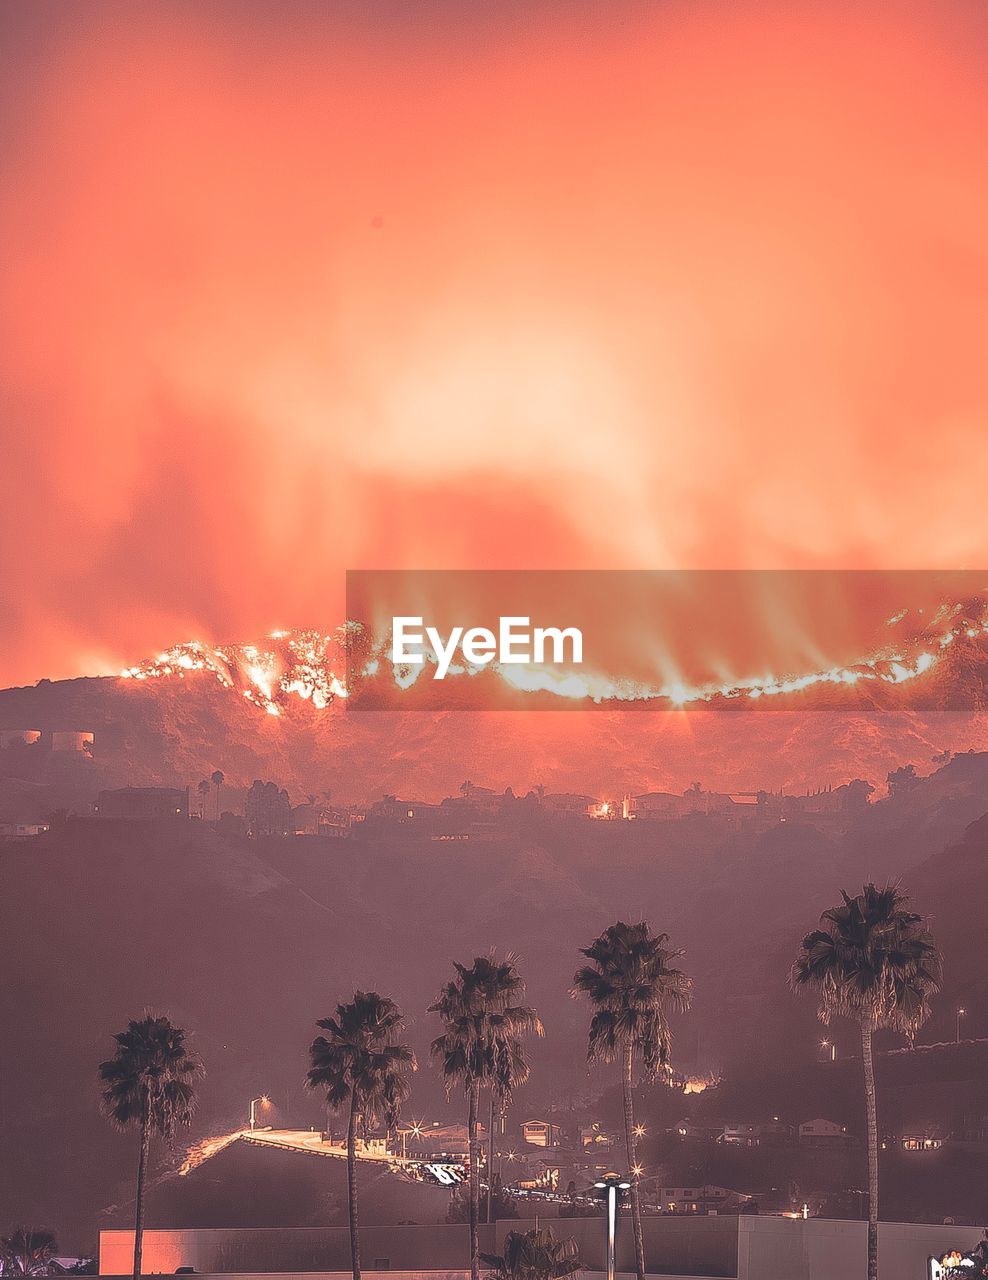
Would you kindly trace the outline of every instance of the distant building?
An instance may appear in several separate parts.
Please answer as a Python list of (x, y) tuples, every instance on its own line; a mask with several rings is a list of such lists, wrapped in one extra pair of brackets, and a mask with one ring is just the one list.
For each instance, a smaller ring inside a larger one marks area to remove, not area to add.
[(294, 832), (295, 836), (316, 836), (326, 838), (343, 838), (350, 834), (350, 814), (345, 810), (336, 806), (313, 804), (297, 805), (292, 812)]
[(560, 1145), (562, 1138), (562, 1132), (561, 1127), (547, 1120), (530, 1120), (523, 1123), (521, 1127), (523, 1140), (529, 1145), (544, 1148), (556, 1147)]
[(395, 795), (385, 795), (381, 800), (374, 803), (367, 812), (367, 820), (375, 819), (404, 824), (421, 823), (428, 818), (432, 818), (439, 806), (423, 801), (398, 799)]
[(689, 1142), (700, 1141), (719, 1141), (723, 1138), (724, 1130), (724, 1125), (699, 1125), (684, 1118), (676, 1127), (674, 1131), (679, 1137)]
[(615, 1135), (603, 1130), (598, 1121), (593, 1123), (581, 1126), (579, 1130), (580, 1145), (584, 1148), (606, 1150), (611, 1148), (617, 1140)]
[(759, 1146), (761, 1141), (760, 1126), (754, 1124), (734, 1122), (726, 1124), (719, 1139), (723, 1144), (751, 1148)]
[(666, 820), (682, 816), (687, 811), (683, 795), (663, 792), (654, 792), (635, 796), (625, 796), (621, 810), (625, 819), (649, 820), (660, 819)]
[(710, 1184), (686, 1186), (666, 1186), (657, 1178), (652, 1178), (643, 1183), (643, 1190), (648, 1197), (664, 1214), (686, 1214), (735, 1213), (750, 1197), (740, 1192), (717, 1185)]
[(588, 815), (597, 802), (593, 796), (571, 793), (552, 793), (541, 796), (541, 802), (543, 809), (557, 813), (567, 813), (577, 815)]
[(904, 1151), (917, 1152), (938, 1150), (942, 1148), (947, 1138), (946, 1130), (939, 1126), (924, 1126), (926, 1127), (911, 1130), (903, 1133), (899, 1143)]
[[(469, 1146), (467, 1125), (461, 1123), (443, 1124), (436, 1123), (423, 1127), (418, 1133), (410, 1129), (403, 1133), (409, 1158), (455, 1155), (468, 1155)], [(482, 1145), (487, 1142), (488, 1134), (486, 1127), (482, 1124), (478, 1124), (478, 1137)]]
[(49, 824), (33, 823), (0, 822), (0, 839), (15, 840), (25, 840), (35, 838), (49, 831)]
[(189, 818), (189, 789), (154, 787), (126, 787), (117, 789), (99, 791), (95, 812), (100, 818), (108, 820), (160, 820), (174, 818)]
[(799, 1128), (799, 1144), (805, 1146), (840, 1147), (849, 1145), (849, 1138), (846, 1125), (842, 1125), (826, 1119), (817, 1119), (800, 1123)]

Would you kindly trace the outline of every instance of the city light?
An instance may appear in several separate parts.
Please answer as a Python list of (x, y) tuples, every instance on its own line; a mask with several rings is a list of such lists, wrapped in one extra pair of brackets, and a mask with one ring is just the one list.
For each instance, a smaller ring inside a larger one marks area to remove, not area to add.
[(634, 1127), (634, 1133), (636, 1137), (641, 1137), (645, 1136), (646, 1132), (646, 1127), (642, 1124), (636, 1124)]

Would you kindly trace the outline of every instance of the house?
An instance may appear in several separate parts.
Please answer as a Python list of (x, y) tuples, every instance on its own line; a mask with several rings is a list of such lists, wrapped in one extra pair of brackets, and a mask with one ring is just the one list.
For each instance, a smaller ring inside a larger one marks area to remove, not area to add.
[(834, 1147), (843, 1147), (849, 1145), (849, 1137), (847, 1131), (847, 1126), (825, 1119), (816, 1119), (800, 1123), (799, 1128), (799, 1142), (801, 1146)]
[(570, 793), (551, 793), (542, 796), (541, 801), (543, 809), (554, 813), (580, 815), (586, 816), (597, 802), (593, 796)]
[(942, 1148), (947, 1139), (947, 1132), (940, 1126), (928, 1125), (906, 1131), (902, 1135), (900, 1141), (901, 1150), (915, 1152), (938, 1150)]
[(126, 787), (100, 791), (93, 811), (103, 820), (141, 820), (145, 821), (178, 818), (188, 819), (189, 813), (189, 789), (157, 787)]
[(49, 830), (48, 824), (34, 823), (0, 822), (0, 839), (15, 840), (24, 840), (34, 838), (43, 834)]
[(297, 806), (293, 809), (294, 835), (299, 836), (317, 836), (327, 838), (341, 838), (349, 835), (350, 827), (350, 816), (346, 810), (337, 807), (310, 803)]
[(595, 1122), (579, 1127), (579, 1133), (580, 1145), (585, 1149), (607, 1150), (611, 1148), (617, 1140), (613, 1134), (603, 1131), (599, 1122)]
[(699, 1125), (689, 1120), (682, 1120), (673, 1131), (677, 1136), (687, 1141), (721, 1141), (724, 1133), (724, 1125)]
[(418, 825), (432, 820), (438, 812), (440, 806), (418, 800), (404, 800), (389, 794), (373, 804), (368, 811), (367, 820), (383, 820), (389, 822), (395, 822), (405, 825)]
[(719, 1139), (722, 1144), (749, 1148), (760, 1146), (760, 1125), (736, 1122), (725, 1124)]
[(680, 816), (687, 810), (683, 796), (664, 792), (654, 792), (635, 796), (625, 796), (622, 806), (622, 814), (625, 819), (638, 820), (672, 819)]
[(643, 1182), (643, 1190), (651, 1202), (657, 1205), (663, 1214), (691, 1214), (736, 1213), (741, 1205), (750, 1198), (742, 1193), (721, 1186), (710, 1184), (686, 1186), (666, 1186), (656, 1177)]
[[(468, 1126), (461, 1123), (441, 1124), (436, 1122), (420, 1128), (419, 1133), (412, 1129), (402, 1134), (405, 1140), (408, 1157), (413, 1158), (468, 1154)], [(482, 1124), (478, 1124), (478, 1137), (483, 1151), (488, 1138), (488, 1129)]]
[(562, 1130), (559, 1126), (549, 1121), (541, 1120), (530, 1120), (522, 1123), (521, 1130), (523, 1139), (528, 1145), (544, 1148), (560, 1146), (562, 1139)]

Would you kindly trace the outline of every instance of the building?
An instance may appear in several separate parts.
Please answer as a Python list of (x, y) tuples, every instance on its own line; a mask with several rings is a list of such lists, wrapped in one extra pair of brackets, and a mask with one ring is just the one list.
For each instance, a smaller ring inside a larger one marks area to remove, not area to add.
[(617, 1136), (604, 1130), (598, 1121), (579, 1127), (580, 1145), (585, 1149), (608, 1150), (616, 1144)]
[(292, 811), (295, 836), (315, 836), (334, 839), (347, 837), (350, 833), (350, 815), (346, 810), (334, 806), (310, 803), (297, 806)]
[(45, 823), (30, 823), (0, 822), (0, 839), (13, 840), (25, 840), (34, 838), (48, 832), (49, 826)]
[(846, 1126), (826, 1119), (816, 1119), (800, 1123), (798, 1139), (801, 1146), (834, 1147), (846, 1147), (850, 1141)]
[(665, 1214), (691, 1214), (736, 1213), (740, 1207), (751, 1198), (747, 1195), (721, 1186), (710, 1184), (686, 1186), (666, 1186), (659, 1179), (648, 1179), (642, 1188), (649, 1200), (656, 1204)]
[(561, 1144), (563, 1135), (560, 1126), (546, 1120), (528, 1120), (521, 1125), (523, 1141), (532, 1146), (543, 1148), (557, 1147)]
[(622, 806), (623, 818), (631, 820), (667, 820), (680, 817), (687, 811), (683, 796), (664, 792), (655, 792), (634, 796), (625, 796)]
[[(467, 1124), (460, 1123), (442, 1124), (435, 1122), (430, 1125), (424, 1125), (404, 1131), (402, 1135), (405, 1141), (408, 1157), (467, 1156), (469, 1149)], [(478, 1123), (478, 1137), (483, 1151), (488, 1139), (488, 1129), (482, 1124)]]
[(732, 1122), (725, 1125), (719, 1139), (722, 1144), (750, 1148), (759, 1146), (761, 1141), (760, 1126), (755, 1124), (736, 1122)]
[(910, 1130), (902, 1134), (900, 1144), (902, 1151), (917, 1152), (940, 1150), (944, 1145), (947, 1139), (947, 1132), (940, 1126), (932, 1125)]
[(187, 819), (189, 815), (189, 788), (139, 787), (126, 787), (117, 789), (100, 791), (94, 811), (103, 820), (133, 820), (146, 821), (179, 818)]

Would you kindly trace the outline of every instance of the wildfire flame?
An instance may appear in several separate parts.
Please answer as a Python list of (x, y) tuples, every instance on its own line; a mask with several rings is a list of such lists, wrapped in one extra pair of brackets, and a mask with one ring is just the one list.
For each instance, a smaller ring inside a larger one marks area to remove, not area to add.
[[(475, 676), (483, 670), (493, 670), (508, 686), (527, 693), (544, 693), (571, 700), (630, 702), (648, 700), (680, 708), (720, 700), (740, 702), (791, 694), (822, 686), (901, 685), (930, 673), (958, 638), (976, 639), (988, 637), (988, 606), (982, 601), (976, 609), (960, 605), (944, 606), (911, 650), (888, 646), (851, 664), (797, 674), (768, 674), (730, 681), (693, 684), (676, 679), (652, 686), (602, 675), (526, 665), (479, 667), (462, 664), (449, 666), (449, 677)], [(296, 697), (321, 711), (348, 694), (345, 678), (347, 636), (353, 634), (354, 623), (325, 634), (314, 630), (274, 631), (262, 643), (214, 646), (198, 641), (178, 645), (121, 672), (121, 678), (142, 681), (204, 673), (274, 717)], [(374, 645), (361, 670), (368, 677), (389, 669), (396, 688), (404, 690), (426, 677), (435, 656), (426, 652), (423, 665), (391, 665), (383, 644)], [(907, 610), (888, 619), (888, 626), (900, 622)]]

